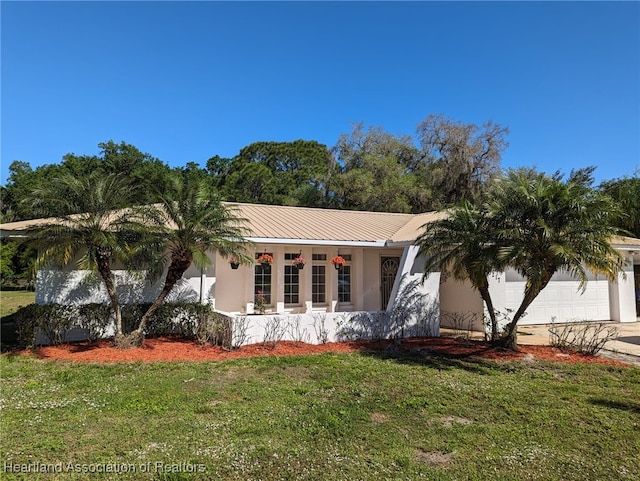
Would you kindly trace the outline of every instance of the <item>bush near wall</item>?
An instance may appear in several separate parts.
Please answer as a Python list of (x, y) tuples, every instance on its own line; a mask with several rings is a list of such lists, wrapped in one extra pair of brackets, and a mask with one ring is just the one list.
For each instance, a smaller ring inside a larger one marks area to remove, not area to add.
[[(72, 331), (82, 330), (83, 337), (92, 341), (113, 335), (113, 321), (110, 306), (103, 304), (90, 304), (74, 306), (55, 304), (40, 305), (31, 304), (20, 309), (11, 316), (18, 344), (22, 346), (34, 346), (38, 344), (51, 344), (56, 345), (71, 340)], [(215, 311), (208, 305), (197, 303), (168, 303), (160, 306), (150, 320), (145, 330), (145, 337), (177, 336), (187, 339), (198, 339), (199, 342), (231, 346), (231, 318)], [(129, 304), (121, 307), (124, 332), (129, 332), (136, 328), (139, 321), (151, 304)]]

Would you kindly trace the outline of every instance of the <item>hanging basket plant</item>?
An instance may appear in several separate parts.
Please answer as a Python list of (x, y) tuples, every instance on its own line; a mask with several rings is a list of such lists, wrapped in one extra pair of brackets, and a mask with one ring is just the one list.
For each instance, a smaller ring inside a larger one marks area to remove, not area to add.
[(292, 262), (293, 266), (297, 268), (298, 270), (302, 270), (303, 269), (305, 264), (306, 264), (306, 260), (302, 255), (295, 257)]
[(237, 257), (233, 256), (228, 259), (228, 260), (230, 264), (231, 268), (235, 270), (239, 268), (240, 262)]
[(271, 265), (274, 261), (274, 259), (270, 254), (264, 253), (257, 258), (256, 262), (262, 265)]
[(343, 257), (338, 255), (338, 256), (333, 257), (330, 262), (334, 265), (335, 269), (339, 269), (345, 265), (346, 265), (346, 261)]

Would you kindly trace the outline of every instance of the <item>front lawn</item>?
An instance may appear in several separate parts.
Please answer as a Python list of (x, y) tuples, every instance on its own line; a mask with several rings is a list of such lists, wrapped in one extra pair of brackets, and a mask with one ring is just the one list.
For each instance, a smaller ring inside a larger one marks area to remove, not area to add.
[[(640, 369), (596, 365), (551, 363), (527, 360), (500, 364), (488, 361), (443, 359), (425, 353), (403, 356), (380, 353), (331, 353), (296, 357), (266, 357), (217, 362), (77, 364), (6, 354), (1, 357), (1, 431), (2, 479), (38, 479), (279, 480), (405, 480), (635, 480), (640, 470)], [(91, 475), (90, 471), (122, 471)], [(29, 468), (30, 474), (14, 473)]]
[(13, 290), (0, 290), (0, 318), (10, 315), (17, 311), (19, 307), (26, 306), (35, 302), (35, 292), (31, 291), (19, 290), (11, 291)]

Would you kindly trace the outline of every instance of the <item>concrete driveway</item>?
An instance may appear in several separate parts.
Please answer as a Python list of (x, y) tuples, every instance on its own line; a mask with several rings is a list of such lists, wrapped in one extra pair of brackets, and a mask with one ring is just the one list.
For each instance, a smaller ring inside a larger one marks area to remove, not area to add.
[[(640, 366), (640, 317), (637, 322), (625, 323), (610, 322), (604, 323), (591, 322), (586, 324), (603, 324), (607, 327), (614, 327), (617, 331), (618, 335), (616, 339), (608, 342), (600, 353), (604, 357), (608, 357), (635, 364)], [(520, 326), (518, 329), (518, 344), (525, 345), (550, 345), (550, 335), (549, 330), (551, 324), (543, 325)], [(451, 336), (470, 335), (475, 339), (480, 339), (484, 338), (484, 333), (474, 331), (470, 333), (459, 330), (445, 328), (441, 328), (441, 336)]]
[[(638, 322), (624, 323), (609, 322), (603, 324), (608, 327), (612, 327), (616, 329), (618, 333), (617, 339), (607, 342), (604, 348), (601, 352), (601, 356), (621, 358), (630, 357), (627, 360), (636, 364), (640, 364), (640, 319)], [(518, 344), (543, 345), (550, 345), (549, 329), (552, 325), (536, 325), (534, 326), (522, 326), (518, 328)], [(595, 323), (586, 323), (589, 324), (597, 324)]]

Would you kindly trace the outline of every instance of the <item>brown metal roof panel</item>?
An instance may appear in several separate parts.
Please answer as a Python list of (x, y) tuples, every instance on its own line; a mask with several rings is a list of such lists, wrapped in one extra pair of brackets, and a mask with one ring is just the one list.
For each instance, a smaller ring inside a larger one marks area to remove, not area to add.
[(444, 218), (447, 214), (444, 212), (428, 212), (430, 213), (419, 214), (414, 216), (402, 227), (389, 238), (390, 242), (397, 243), (410, 243), (416, 240), (424, 231), (423, 226), (428, 223)]
[(373, 241), (386, 240), (413, 216), (408, 214), (398, 214), (378, 213), (297, 207), (245, 204), (237, 204), (241, 211), (243, 216), (249, 220), (252, 232), (252, 237), (271, 238), (306, 239), (351, 241)]

